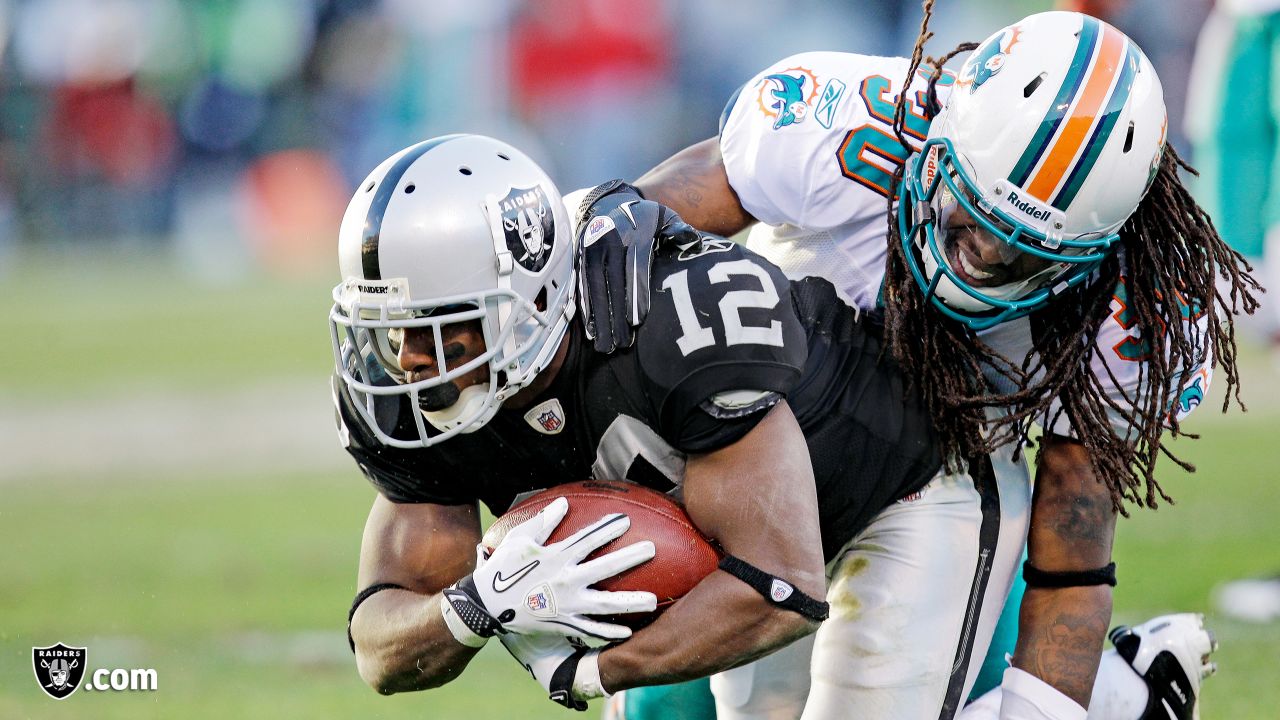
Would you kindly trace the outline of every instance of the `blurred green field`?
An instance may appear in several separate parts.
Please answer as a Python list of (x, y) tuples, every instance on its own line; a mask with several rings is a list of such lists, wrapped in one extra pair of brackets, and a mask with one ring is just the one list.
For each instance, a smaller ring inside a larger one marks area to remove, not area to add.
[[(0, 485), (0, 718), (529, 718), (574, 716), (550, 703), (498, 646), (486, 648), (461, 679), (438, 691), (382, 699), (360, 683), (342, 633), (351, 596), (361, 527), (373, 493), (352, 465), (336, 462), (331, 471), (249, 473), (205, 466), (180, 475), (149, 470), (144, 457), (133, 475), (54, 477)], [(7, 351), (0, 381), (0, 413), (8, 396), (92, 404), (134, 387), (175, 393), (233, 388), (241, 383), (314, 377), (319, 389), (330, 363), (325, 323), (328, 281), (323, 278), (282, 281), (259, 276), (231, 286), (202, 287), (166, 271), (164, 263), (107, 257), (66, 269), (44, 257), (0, 280), (0, 306), (19, 309), (0, 317), (2, 336), (21, 340)], [(1168, 465), (1162, 480), (1179, 504), (1121, 522), (1116, 556), (1122, 581), (1116, 592), (1117, 621), (1138, 621), (1166, 611), (1204, 610), (1221, 641), (1220, 672), (1206, 687), (1202, 718), (1273, 719), (1280, 704), (1280, 624), (1254, 627), (1211, 616), (1210, 590), (1222, 580), (1280, 570), (1276, 517), (1280, 504), (1273, 468), (1280, 467), (1280, 404), (1260, 396), (1254, 412), (1220, 417), (1208, 403), (1193, 424), (1206, 438), (1180, 448), (1201, 470), (1191, 477)], [(59, 642), (90, 647), (89, 667), (155, 667), (161, 688), (155, 693), (78, 693), (61, 703), (45, 697), (33, 681), (29, 648)], [(1255, 396), (1274, 391), (1275, 373), (1260, 357), (1250, 357), (1246, 389)], [(49, 454), (77, 452), (72, 438), (48, 447)], [(249, 418), (242, 432), (263, 433)]]

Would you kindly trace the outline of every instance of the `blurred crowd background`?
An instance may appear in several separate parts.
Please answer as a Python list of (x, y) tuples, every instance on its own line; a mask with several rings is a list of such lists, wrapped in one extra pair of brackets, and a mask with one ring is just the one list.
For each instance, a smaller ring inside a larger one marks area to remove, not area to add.
[[(533, 718), (562, 715), (500, 648), (489, 648), (459, 681), (429, 694), (377, 699), (354, 672), (343, 626), (355, 584), (360, 531), (374, 493), (336, 440), (329, 377), (333, 360), (324, 318), (335, 281), (337, 224), (355, 184), (391, 152), (449, 131), (487, 133), (519, 146), (547, 167), (564, 192), (615, 177), (634, 178), (677, 149), (715, 134), (721, 109), (734, 90), (769, 63), (805, 49), (908, 55), (922, 19), (919, 0), (0, 0), (0, 309), (0, 336), (9, 341), (0, 361), (0, 698), (0, 717), (53, 719), (284, 717)], [(1202, 470), (1194, 476), (1166, 463), (1161, 480), (1180, 504), (1119, 524), (1117, 622), (1134, 622), (1171, 611), (1207, 611), (1222, 644), (1205, 718), (1273, 718), (1280, 703), (1280, 622), (1245, 624), (1209, 602), (1220, 582), (1276, 572), (1280, 403), (1272, 360), (1262, 343), (1251, 342), (1242, 361), (1249, 412), (1222, 415), (1216, 394), (1195, 417), (1205, 441), (1178, 445)], [(1089, 10), (1130, 34), (1152, 59), (1164, 83), (1173, 146), (1220, 181), (1219, 227), (1254, 256), (1268, 234), (1280, 244), (1280, 203), (1271, 199), (1280, 86), (1270, 75), (1280, 53), (1280, 0), (1177, 0), (938, 0), (927, 54), (941, 55), (1030, 13), (1060, 7)], [(161, 693), (87, 694), (56, 704), (32, 684), (31, 648), (61, 642), (92, 647), (93, 667), (158, 668)], [(1216, 49), (1193, 63), (1205, 25), (1218, 28)], [(1280, 618), (1280, 599), (1252, 619)]]
[[(427, 0), (0, 0), (0, 253), (25, 246), (77, 248), (111, 243), (171, 253), (190, 274), (211, 278), (235, 277), (255, 267), (310, 268), (330, 262), (338, 218), (354, 183), (394, 150), (431, 135), (460, 131), (490, 133), (526, 149), (549, 168), (564, 191), (618, 176), (633, 178), (676, 149), (714, 134), (720, 110), (732, 91), (767, 63), (802, 49), (844, 50), (874, 54), (908, 54), (920, 23), (920, 3), (897, 0)], [(1133, 36), (1152, 58), (1167, 86), (1173, 142), (1185, 150), (1180, 117), (1196, 34), (1212, 0), (1111, 0), (1086, 4)], [(1052, 6), (1050, 0), (939, 1), (930, 52), (938, 56), (962, 40), (979, 40), (1013, 18)]]

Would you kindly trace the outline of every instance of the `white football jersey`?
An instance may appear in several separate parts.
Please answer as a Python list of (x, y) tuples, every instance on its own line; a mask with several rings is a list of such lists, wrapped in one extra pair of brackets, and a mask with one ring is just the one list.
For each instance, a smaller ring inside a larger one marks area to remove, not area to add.
[[(875, 308), (883, 279), (887, 250), (888, 190), (892, 173), (908, 157), (891, 128), (894, 108), (909, 67), (907, 58), (874, 57), (840, 52), (806, 52), (783, 59), (750, 79), (732, 100), (721, 123), (720, 146), (728, 179), (745, 209), (761, 222), (750, 230), (747, 245), (781, 267), (790, 277), (819, 276), (829, 279), (847, 302), (862, 309)], [(1116, 289), (1111, 315), (1102, 325), (1097, 342), (1103, 352), (1092, 363), (1110, 398), (1125, 406), (1142, 390), (1146, 348), (1126, 310), (1123, 283)], [(1015, 363), (1025, 358), (1032, 348), (1029, 320), (1023, 317), (983, 332), (982, 339)], [(929, 129), (923, 111), (928, 76), (922, 69), (911, 79), (905, 139), (918, 151)], [(1205, 397), (1211, 376), (1212, 361), (1207, 355), (1185, 392), (1170, 408), (1183, 418)], [(946, 76), (937, 86), (938, 102), (946, 103), (952, 78)], [(1055, 433), (1070, 434), (1070, 427), (1064, 415), (1051, 427)], [(1113, 412), (1113, 425), (1118, 433), (1127, 432), (1127, 424)]]

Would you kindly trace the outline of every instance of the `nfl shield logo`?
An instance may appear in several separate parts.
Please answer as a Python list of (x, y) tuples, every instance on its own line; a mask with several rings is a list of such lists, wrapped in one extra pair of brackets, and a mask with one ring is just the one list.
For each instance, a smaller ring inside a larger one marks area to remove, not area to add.
[(538, 416), (538, 421), (542, 428), (548, 432), (556, 432), (562, 427), (562, 420), (557, 416), (553, 410), (549, 410), (543, 413)]
[(775, 603), (780, 603), (786, 600), (793, 592), (793, 587), (785, 582), (775, 578), (772, 582), (771, 587), (770, 595)]
[(554, 597), (548, 585), (544, 583), (538, 586), (526, 595), (525, 602), (528, 609), (533, 616), (548, 618), (556, 616), (556, 610)]
[(33, 668), (37, 682), (45, 693), (56, 699), (64, 699), (74, 693), (84, 676), (87, 659), (87, 648), (70, 647), (58, 642), (55, 646), (42, 648), (33, 647)]
[(543, 434), (552, 435), (559, 434), (564, 427), (565, 415), (563, 408), (557, 399), (552, 399), (539, 404), (528, 411), (524, 416), (526, 420), (534, 429)]

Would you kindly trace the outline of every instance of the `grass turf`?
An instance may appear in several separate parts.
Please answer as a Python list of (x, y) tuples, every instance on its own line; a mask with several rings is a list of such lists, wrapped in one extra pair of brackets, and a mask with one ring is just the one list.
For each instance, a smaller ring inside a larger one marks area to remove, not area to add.
[[(0, 486), (0, 718), (303, 717), (509, 718), (568, 717), (568, 711), (553, 706), (498, 646), (485, 649), (461, 680), (427, 693), (381, 699), (359, 681), (341, 633), (352, 592), (360, 531), (372, 492), (349, 465), (317, 476), (230, 476), (205, 467), (185, 476), (82, 477)], [(19, 310), (0, 317), (4, 337), (21, 339), (20, 352), (8, 352), (0, 395), (44, 394), (91, 399), (129, 386), (218, 388), (271, 378), (310, 375), (322, 380), (330, 361), (323, 316), (328, 306), (327, 279), (279, 281), (259, 277), (234, 286), (199, 287), (143, 261), (108, 259), (87, 268), (56, 269), (40, 261), (0, 282), (0, 303)], [(1133, 623), (1165, 611), (1209, 610), (1208, 595), (1218, 581), (1280, 569), (1274, 528), (1280, 497), (1270, 469), (1280, 465), (1280, 414), (1272, 403), (1258, 412), (1219, 418), (1208, 404), (1191, 425), (1207, 439), (1181, 448), (1202, 470), (1190, 477), (1167, 464), (1161, 477), (1179, 505), (1121, 522), (1116, 554), (1121, 580), (1116, 595), (1117, 619)], [(1222, 672), (1206, 686), (1202, 717), (1273, 719), (1280, 696), (1280, 625), (1250, 626), (1209, 617), (1223, 645), (1216, 657)], [(161, 687), (156, 693), (78, 693), (62, 703), (46, 698), (33, 683), (29, 648), (59, 642), (90, 647), (89, 667), (154, 667)], [(1264, 392), (1272, 377), (1260, 358), (1253, 359), (1251, 392)], [(51, 445), (49, 452), (75, 452), (73, 447)]]

